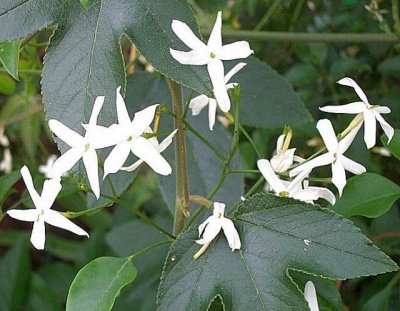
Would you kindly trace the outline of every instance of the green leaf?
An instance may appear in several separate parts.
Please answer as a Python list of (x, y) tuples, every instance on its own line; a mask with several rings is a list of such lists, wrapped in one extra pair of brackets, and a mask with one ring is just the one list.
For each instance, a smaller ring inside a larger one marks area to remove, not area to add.
[(389, 210), (393, 204), (400, 196), (400, 187), (388, 179), (380, 175), (372, 173), (365, 173), (353, 177), (348, 180), (345, 188), (344, 189), (342, 197), (337, 199), (337, 201), (335, 205), (331, 207), (334, 211), (342, 215), (347, 218), (357, 215), (360, 215), (372, 218), (378, 217)]
[(14, 171), (0, 177), (0, 204), (4, 201), (13, 185), (21, 178), (21, 175), (19, 171)]
[(346, 76), (348, 76), (356, 72), (356, 73), (371, 72), (371, 66), (366, 62), (359, 59), (349, 58), (342, 58), (344, 59), (339, 59), (334, 61), (330, 67), (330, 75), (331, 75), (333, 79), (337, 80)]
[(400, 56), (394, 56), (380, 63), (378, 67), (378, 70), (381, 74), (390, 76), (398, 78), (400, 77)]
[(18, 72), (19, 52), (22, 40), (16, 40), (14, 41), (1, 43), (0, 46), (0, 61), (3, 65), (6, 70), (14, 79), (19, 80), (18, 77)]
[(232, 252), (224, 236), (221, 232), (201, 257), (194, 261), (193, 256), (201, 247), (194, 242), (198, 237), (197, 227), (190, 229), (179, 237), (173, 245), (167, 258), (159, 290), (158, 302), (160, 310), (188, 309), (206, 310), (216, 295), (220, 295), (227, 310), (309, 310), (302, 293), (291, 279), (290, 274), (292, 270), (332, 279), (345, 279), (397, 270), (397, 265), (368, 240), (352, 223), (329, 210), (288, 198), (281, 198), (268, 194), (258, 194), (248, 199), (241, 204), (235, 216), (234, 223), (238, 231), (242, 244), (241, 249)]
[(121, 289), (135, 279), (137, 271), (129, 257), (122, 258), (110, 257), (101, 257), (94, 260), (81, 269), (75, 278), (70, 288), (67, 300), (66, 310), (73, 311), (77, 310), (86, 311), (110, 310), (114, 303), (116, 297)]
[[(232, 78), (230, 82), (236, 82), (240, 84), (241, 89), (240, 112), (240, 122), (246, 125), (264, 128), (273, 128), (282, 127), (286, 124), (298, 124), (312, 121), (312, 117), (306, 108), (304, 104), (295, 93), (292, 86), (280, 75), (267, 64), (253, 57), (250, 57), (242, 61), (248, 64)], [(229, 68), (233, 66), (233, 62), (230, 62), (226, 70), (228, 73)]]
[(13, 95), (16, 89), (16, 81), (8, 75), (5, 73), (0, 73), (0, 93), (6, 95)]
[(284, 75), (285, 79), (294, 86), (296, 87), (303, 86), (310, 83), (315, 81), (319, 76), (319, 74), (314, 65), (310, 64), (294, 64)]
[[(37, 311), (62, 311), (63, 309), (62, 304), (55, 299), (55, 297), (43, 279), (38, 273), (33, 273), (31, 278), (29, 295), (26, 310)], [(60, 276), (58, 276), (58, 280), (61, 280)]]
[(31, 270), (29, 250), (27, 237), (25, 238), (21, 238), (16, 241), (14, 241), (13, 246), (2, 258), (0, 262), (0, 279), (3, 280), (0, 284), (0, 311), (14, 311), (21, 310), (27, 298), (29, 284), (32, 270)]
[(394, 135), (392, 139), (388, 145), (387, 141), (388, 143), (388, 139), (386, 135), (384, 133), (381, 137), (381, 140), (385, 147), (388, 148), (391, 153), (399, 160), (400, 160), (400, 129), (395, 129)]
[(389, 285), (377, 293), (369, 298), (367, 302), (363, 305), (361, 311), (387, 311), (388, 309), (390, 296), (392, 291), (392, 289)]

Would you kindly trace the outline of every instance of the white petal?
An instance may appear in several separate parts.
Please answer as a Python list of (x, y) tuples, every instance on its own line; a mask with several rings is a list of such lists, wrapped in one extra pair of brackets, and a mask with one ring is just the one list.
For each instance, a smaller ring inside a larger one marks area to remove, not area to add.
[(337, 83), (343, 85), (351, 87), (353, 87), (355, 91), (362, 101), (368, 105), (369, 105), (368, 99), (367, 98), (365, 94), (359, 86), (353, 79), (347, 77), (338, 81)]
[(21, 169), (20, 171), (25, 184), (29, 193), (36, 208), (40, 208), (41, 203), (41, 199), (39, 195), (35, 189), (33, 184), (32, 177), (29, 170), (27, 166), (24, 165)]
[(388, 142), (389, 144), (394, 134), (394, 130), (393, 127), (388, 124), (379, 113), (374, 111), (375, 116), (388, 138)]
[(131, 118), (130, 120), (129, 114), (127, 110), (126, 105), (122, 96), (120, 92), (121, 87), (118, 87), (116, 91), (116, 106), (117, 110), (118, 122), (120, 125), (127, 126), (131, 123)]
[(44, 181), (43, 190), (42, 189), (41, 199), (42, 209), (50, 209), (54, 202), (62, 187), (60, 183), (61, 179), (59, 176), (54, 178), (47, 180)]
[(214, 60), (207, 65), (207, 69), (212, 83), (213, 87), (214, 94), (219, 106), (223, 112), (228, 112), (230, 109), (230, 100), (225, 86), (224, 77), (224, 67), (222, 61)]
[(316, 291), (313, 282), (309, 281), (308, 281), (305, 286), (304, 295), (305, 298), (308, 303), (309, 307), (311, 311), (319, 311), (318, 303), (317, 298)]
[(88, 125), (88, 128), (94, 126), (96, 126), (97, 122), (97, 119), (104, 102), (104, 96), (98, 96), (95, 101), (90, 118)]
[(336, 201), (336, 197), (335, 196), (329, 189), (321, 187), (310, 187), (318, 190), (318, 193), (319, 197), (324, 199), (328, 201), (331, 205), (334, 205)]
[(157, 173), (163, 175), (167, 175), (171, 174), (172, 170), (171, 166), (169, 164), (151, 144), (148, 140), (142, 137), (140, 137), (133, 140), (131, 144), (131, 151), (138, 157), (142, 159)]
[(83, 137), (81, 135), (70, 129), (66, 126), (57, 120), (51, 119), (53, 120), (49, 120), (49, 126), (52, 132), (56, 134), (59, 138), (70, 146), (72, 147), (77, 145), (78, 144), (83, 141)]
[(301, 172), (307, 171), (310, 172), (313, 168), (326, 165), (331, 164), (334, 159), (333, 154), (331, 153), (325, 153), (309, 161), (305, 162), (297, 167), (296, 167), (289, 172), (289, 176), (291, 177), (295, 176)]
[(376, 140), (376, 118), (374, 114), (371, 110), (367, 109), (364, 113), (364, 121), (365, 125), (364, 128), (364, 140), (368, 149), (373, 148), (371, 147), (375, 146)]
[(130, 172), (133, 171), (139, 167), (144, 161), (140, 159), (138, 160), (131, 165), (127, 167), (121, 167), (120, 170), (126, 171)]
[(292, 149), (287, 149), (287, 150), (278, 154), (271, 158), (270, 162), (272, 167), (275, 172), (284, 172), (288, 170), (291, 165), (292, 167), (294, 155), (296, 148), (290, 148)]
[(103, 180), (108, 174), (112, 173), (116, 173), (123, 165), (129, 155), (131, 146), (131, 142), (126, 141), (116, 145), (110, 153), (104, 162), (104, 173)]
[(360, 164), (342, 155), (340, 159), (345, 169), (350, 172), (357, 175), (366, 172), (366, 168)]
[(313, 201), (317, 200), (319, 198), (318, 193), (317, 191), (309, 188), (305, 189), (303, 189), (299, 190), (289, 196), (291, 197), (298, 200), (305, 202), (308, 202), (313, 204)]
[(339, 196), (343, 195), (342, 194), (343, 188), (345, 187), (346, 183), (346, 176), (344, 167), (341, 161), (339, 160), (335, 161), (337, 162), (332, 163), (332, 183), (335, 185), (339, 192)]
[(282, 192), (287, 192), (287, 190), (280, 179), (277, 176), (272, 168), (272, 167), (269, 161), (265, 159), (262, 159), (257, 161), (257, 165), (260, 171), (266, 180), (270, 185), (274, 191), (274, 192), (278, 194)]
[(224, 218), (220, 220), (222, 220), (222, 228), (226, 237), (228, 241), (228, 243), (232, 250), (233, 251), (236, 249), (240, 249), (241, 247), (241, 243), (239, 235), (233, 223), (230, 219)]
[(208, 41), (207, 46), (213, 53), (217, 54), (217, 58), (222, 45), (222, 37), (221, 33), (222, 25), (222, 20), (221, 11), (219, 11), (214, 25), (212, 30)]
[(237, 59), (246, 58), (255, 52), (251, 49), (250, 48), (249, 43), (246, 41), (238, 41), (233, 43), (222, 46), (220, 54), (220, 59), (223, 60), (232, 60)]
[(206, 45), (195, 35), (188, 25), (182, 22), (177, 20), (173, 20), (171, 27), (174, 32), (182, 42), (186, 44), (187, 46), (193, 50), (195, 50), (206, 49)]
[(342, 154), (349, 148), (355, 137), (361, 127), (363, 123), (364, 122), (360, 122), (357, 126), (348, 133), (344, 138), (340, 140), (338, 148), (338, 152), (341, 154)]
[(208, 105), (209, 101), (209, 97), (205, 96), (207, 95), (202, 94), (192, 99), (189, 104), (189, 108), (192, 109), (192, 115), (197, 115), (201, 112), (204, 107)]
[(276, 150), (277, 154), (281, 153), (282, 151), (283, 146), (286, 135), (284, 134), (283, 134), (279, 136), (277, 140)]
[(83, 157), (83, 161), (86, 171), (90, 186), (93, 192), (97, 199), (99, 198), (100, 194), (99, 178), (98, 169), (98, 159), (96, 151), (92, 149), (88, 149), (84, 154)]
[(199, 244), (204, 244), (210, 242), (217, 236), (220, 231), (222, 227), (222, 224), (221, 219), (219, 219), (215, 217), (213, 217), (209, 222), (204, 231), (202, 237), (202, 239), (195, 241)]
[(136, 137), (141, 135), (145, 132), (152, 122), (154, 118), (156, 109), (159, 105), (160, 104), (157, 104), (150, 106), (143, 109), (135, 113), (134, 120), (133, 118), (132, 125), (132, 132)]
[(317, 126), (316, 126), (329, 152), (336, 152), (338, 148), (338, 143), (334, 130), (330, 121), (330, 120), (326, 119), (322, 119), (318, 121)]
[(225, 80), (224, 78), (225, 84), (227, 84), (232, 77), (234, 75), (239, 71), (245, 66), (248, 65), (245, 63), (239, 63), (233, 67), (225, 76)]
[(39, 211), (36, 209), (16, 210), (12, 209), (14, 210), (8, 210), (7, 213), (9, 216), (15, 219), (22, 221), (32, 222), (36, 221), (39, 215)]
[(213, 205), (213, 215), (217, 217), (217, 218), (224, 217), (225, 209), (226, 205), (223, 203), (218, 202), (214, 202)]
[(216, 100), (211, 98), (209, 102), (209, 112), (208, 110), (209, 118), (209, 129), (212, 130), (215, 123), (216, 112), (217, 108), (217, 102)]
[(199, 225), (198, 230), (199, 234), (199, 238), (201, 236), (205, 228), (209, 222), (213, 219), (215, 218), (212, 216), (211, 216), (207, 218), (203, 223)]
[(79, 160), (83, 155), (84, 151), (84, 149), (79, 147), (73, 147), (67, 151), (56, 160), (53, 165), (52, 171), (54, 176), (60, 176), (64, 173), (70, 170)]
[(158, 151), (161, 153), (162, 152), (172, 143), (172, 140), (174, 136), (178, 130), (179, 129), (176, 129), (170, 134), (160, 143)]
[(44, 249), (45, 241), (45, 226), (44, 221), (42, 216), (38, 220), (33, 223), (33, 227), (30, 240), (33, 245), (36, 249), (42, 250)]
[(309, 175), (310, 171), (304, 170), (299, 173), (294, 180), (290, 182), (288, 186), (286, 188), (288, 189), (285, 191), (289, 192), (290, 196), (293, 196), (300, 188), (301, 190), (301, 184), (305, 178)]
[(49, 210), (47, 211), (46, 211), (43, 217), (45, 222), (46, 222), (51, 225), (57, 227), (67, 230), (81, 236), (85, 236), (89, 237), (88, 233), (75, 224), (71, 221), (62, 215), (58, 212), (53, 210)]
[(208, 63), (212, 60), (208, 51), (204, 50), (194, 50), (187, 52), (175, 50), (170, 48), (170, 53), (174, 59), (178, 61), (180, 63), (186, 65), (204, 65)]
[[(95, 126), (89, 129), (86, 134), (85, 137), (88, 141), (90, 145), (91, 149), (100, 149), (111, 146), (115, 145), (123, 141), (128, 137), (129, 133), (124, 132), (120, 126), (116, 124), (115, 126), (111, 126), (108, 128), (101, 126)], [(131, 124), (129, 121), (128, 128)]]
[(353, 114), (357, 114), (363, 112), (365, 108), (365, 104), (362, 102), (355, 102), (344, 105), (334, 106), (330, 106), (320, 107), (319, 109), (322, 111), (332, 113), (338, 113)]
[(370, 110), (377, 112), (381, 114), (387, 114), (391, 112), (391, 109), (389, 107), (383, 106), (380, 106), (373, 108)]

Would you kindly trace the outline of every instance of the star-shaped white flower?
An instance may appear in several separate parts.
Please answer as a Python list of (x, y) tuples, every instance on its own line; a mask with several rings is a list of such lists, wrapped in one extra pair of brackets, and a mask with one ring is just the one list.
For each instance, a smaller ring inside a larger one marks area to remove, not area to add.
[(213, 215), (209, 217), (198, 227), (199, 233), (199, 237), (203, 237), (195, 242), (199, 244), (203, 245), (212, 241), (218, 234), (222, 229), (228, 241), (228, 243), (232, 250), (239, 249), (241, 248), (240, 238), (236, 229), (233, 223), (230, 219), (224, 217), (225, 204), (217, 202), (214, 203)]
[(153, 105), (135, 113), (134, 119), (131, 121), (124, 101), (120, 92), (120, 87), (118, 87), (116, 93), (116, 100), (118, 120), (118, 124), (112, 125), (113, 131), (118, 139), (119, 142), (110, 153), (104, 163), (104, 179), (109, 173), (114, 173), (121, 169), (124, 163), (131, 152), (146, 163), (157, 173), (163, 175), (169, 175), (172, 171), (172, 169), (168, 162), (161, 156), (159, 151), (152, 144), (149, 140), (141, 136), (149, 127), (154, 118), (156, 107), (157, 109), (158, 104)]
[(318, 120), (317, 127), (328, 151), (328, 152), (321, 155), (304, 163), (290, 171), (289, 174), (291, 177), (305, 171), (310, 172), (313, 168), (330, 164), (332, 168), (332, 182), (337, 188), (339, 192), (339, 196), (341, 196), (343, 189), (346, 184), (346, 177), (345, 170), (349, 171), (354, 174), (360, 174), (366, 171), (365, 167), (350, 159), (342, 154), (348, 149), (361, 125), (361, 123), (342, 139), (343, 140), (338, 141), (331, 123), (328, 119)]
[(110, 129), (97, 125), (97, 119), (104, 101), (104, 96), (98, 96), (95, 101), (90, 119), (88, 124), (82, 126), (87, 130), (84, 137), (70, 129), (56, 119), (49, 120), (49, 127), (57, 136), (71, 147), (71, 148), (62, 155), (54, 162), (52, 172), (53, 176), (59, 176), (68, 171), (82, 158), (91, 188), (96, 197), (99, 198), (100, 192), (98, 170), (98, 160), (96, 150), (116, 144), (116, 138), (114, 134)]
[(260, 171), (270, 186), (277, 196), (284, 197), (291, 197), (298, 200), (313, 204), (314, 201), (320, 198), (325, 199), (333, 205), (335, 204), (335, 197), (333, 193), (328, 189), (321, 187), (307, 187), (303, 189), (301, 184), (309, 172), (307, 171), (302, 172), (296, 176), (296, 177), (293, 181), (289, 182), (281, 180), (275, 173), (269, 161), (265, 159), (257, 160), (257, 165)]
[(230, 100), (225, 85), (223, 60), (229, 60), (245, 58), (253, 53), (249, 46), (248, 42), (244, 41), (240, 41), (229, 44), (223, 46), (221, 33), (222, 21), (221, 12), (218, 12), (216, 21), (209, 38), (207, 45), (202, 42), (185, 23), (174, 19), (171, 26), (177, 36), (192, 50), (187, 52), (170, 49), (170, 53), (176, 60), (182, 64), (197, 65), (207, 65), (207, 69), (212, 83), (215, 97), (222, 111), (226, 112), (230, 110)]
[(391, 112), (390, 108), (385, 106), (373, 105), (370, 104), (365, 94), (356, 82), (350, 78), (346, 77), (338, 81), (337, 83), (343, 85), (352, 87), (355, 91), (362, 101), (360, 102), (355, 102), (339, 106), (329, 106), (321, 107), (320, 110), (326, 112), (338, 113), (353, 114), (357, 114), (362, 113), (365, 124), (364, 129), (364, 140), (368, 149), (372, 148), (376, 142), (376, 121), (378, 121), (388, 138), (388, 144), (394, 135), (394, 130), (383, 118), (380, 114), (386, 114)]
[(45, 181), (43, 187), (41, 197), (36, 191), (33, 184), (31, 175), (28, 168), (25, 166), (21, 168), (21, 174), (30, 195), (35, 206), (35, 209), (17, 210), (10, 210), (6, 213), (11, 217), (23, 221), (33, 222), (33, 228), (30, 240), (34, 247), (41, 250), (44, 249), (45, 241), (45, 223), (70, 231), (78, 235), (89, 237), (88, 233), (76, 225), (58, 212), (50, 209), (62, 187), (60, 183), (60, 177), (53, 178)]
[(311, 311), (319, 311), (319, 307), (318, 304), (316, 291), (315, 287), (312, 281), (308, 281), (305, 286), (304, 293), (304, 297), (308, 304)]
[[(160, 143), (158, 141), (156, 137), (152, 137), (147, 140), (150, 141), (150, 142), (159, 153), (163, 152), (172, 142), (172, 140), (174, 136), (178, 130), (176, 129), (170, 134)], [(128, 167), (122, 167), (121, 170), (128, 171), (132, 171), (136, 169), (138, 167), (145, 161), (141, 159), (140, 159)], [(146, 133), (152, 133), (152, 131), (149, 127), (146, 131)]]
[[(192, 110), (192, 115), (198, 115), (202, 110), (205, 106), (209, 105), (209, 127), (212, 131), (215, 123), (215, 119), (217, 106), (217, 102), (214, 98), (210, 98), (203, 94), (196, 97), (191, 100), (189, 106)], [(231, 78), (235, 74), (244, 67), (247, 63), (240, 63), (235, 66), (226, 74), (224, 79), (226, 90), (233, 88), (237, 83), (228, 83)]]

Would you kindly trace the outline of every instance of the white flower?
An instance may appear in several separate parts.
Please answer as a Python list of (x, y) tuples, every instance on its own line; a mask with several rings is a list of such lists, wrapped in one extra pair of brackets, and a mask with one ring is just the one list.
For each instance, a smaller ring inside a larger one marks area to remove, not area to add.
[(244, 41), (240, 41), (229, 44), (223, 46), (221, 33), (222, 21), (221, 12), (218, 12), (216, 21), (209, 38), (207, 45), (197, 38), (189, 26), (181, 21), (173, 20), (171, 27), (177, 36), (192, 50), (187, 52), (170, 49), (170, 53), (176, 60), (182, 64), (199, 65), (207, 65), (207, 69), (212, 83), (215, 97), (222, 111), (227, 112), (230, 108), (230, 100), (226, 90), (224, 78), (224, 68), (222, 60), (229, 60), (245, 58), (253, 53), (249, 46), (248, 42)]
[(316, 290), (314, 285), (312, 281), (308, 281), (305, 286), (304, 293), (304, 297), (308, 304), (311, 311), (319, 311), (318, 303), (317, 298)]
[[(46, 164), (38, 166), (38, 171), (44, 175), (48, 179), (56, 177), (56, 176), (53, 175), (53, 165), (56, 160), (58, 157), (57, 155), (53, 154), (49, 156), (46, 161)], [(67, 176), (68, 173), (66, 172), (61, 175), (61, 177), (63, 177)]]
[(329, 106), (321, 107), (320, 110), (326, 112), (338, 113), (353, 114), (357, 114), (362, 113), (365, 124), (364, 129), (364, 140), (368, 149), (374, 146), (376, 142), (376, 121), (378, 121), (388, 138), (388, 144), (394, 135), (394, 130), (383, 118), (380, 114), (386, 114), (391, 112), (390, 108), (385, 106), (371, 105), (370, 104), (365, 94), (356, 82), (350, 78), (346, 77), (338, 81), (339, 84), (352, 87), (355, 91), (362, 101), (360, 102), (355, 102), (339, 106)]
[(28, 168), (25, 166), (21, 168), (21, 174), (30, 195), (35, 206), (35, 209), (17, 210), (10, 210), (6, 213), (11, 217), (23, 221), (29, 221), (33, 222), (33, 228), (30, 240), (34, 247), (41, 250), (44, 249), (45, 241), (45, 222), (53, 226), (68, 230), (78, 235), (89, 237), (88, 233), (76, 225), (58, 212), (50, 209), (54, 202), (56, 197), (61, 189), (60, 178), (58, 177), (45, 181), (43, 187), (41, 197), (36, 191), (33, 184), (31, 175)]
[(124, 101), (120, 93), (120, 87), (118, 87), (116, 93), (116, 100), (118, 120), (118, 124), (111, 126), (119, 142), (110, 153), (104, 163), (104, 179), (109, 173), (114, 173), (121, 169), (124, 163), (131, 152), (150, 166), (156, 173), (163, 175), (169, 175), (172, 171), (171, 167), (165, 159), (161, 156), (159, 151), (155, 148), (149, 140), (141, 136), (148, 128), (154, 117), (158, 104), (150, 106), (140, 111), (135, 113), (134, 119), (131, 121)]
[(303, 189), (301, 184), (305, 177), (308, 175), (309, 171), (304, 171), (297, 175), (293, 181), (289, 182), (281, 180), (275, 173), (269, 161), (265, 159), (257, 160), (257, 165), (260, 171), (273, 190), (277, 196), (284, 197), (291, 197), (295, 199), (310, 203), (320, 198), (325, 199), (333, 205), (335, 204), (335, 197), (333, 193), (328, 189), (320, 187), (307, 187)]
[[(160, 154), (162, 152), (172, 143), (172, 140), (174, 136), (178, 130), (176, 129), (170, 134), (160, 143), (158, 141), (156, 137), (149, 138), (148, 140)], [(136, 169), (141, 164), (145, 161), (141, 159), (140, 159), (128, 167), (122, 167), (121, 170), (128, 171), (132, 171)], [(146, 132), (148, 133), (152, 133), (152, 131), (149, 127)]]
[[(294, 155), (296, 148), (287, 149), (292, 135), (291, 130), (289, 130), (287, 134), (283, 134), (278, 137), (277, 141), (276, 154), (271, 158), (270, 163), (274, 171), (279, 173), (287, 171), (293, 164), (295, 162), (301, 163), (305, 160), (303, 158)], [(285, 145), (285, 140), (287, 142)]]
[[(192, 115), (198, 115), (205, 106), (209, 105), (209, 127), (211, 131), (215, 123), (215, 118), (217, 106), (217, 102), (214, 98), (210, 98), (205, 95), (199, 95), (191, 100), (189, 106), (192, 110)], [(239, 63), (230, 70), (225, 76), (224, 81), (226, 85), (226, 90), (233, 88), (237, 83), (228, 83), (231, 77), (244, 67), (247, 63)]]
[(232, 250), (239, 249), (241, 248), (241, 244), (239, 236), (237, 231), (233, 223), (230, 219), (224, 217), (225, 204), (216, 202), (214, 204), (213, 215), (207, 218), (198, 228), (199, 232), (199, 237), (202, 236), (202, 238), (196, 241), (199, 244), (203, 245), (210, 242), (217, 236), (219, 232), (223, 229), (225, 235)]
[(60, 122), (56, 120), (49, 120), (49, 127), (57, 136), (71, 147), (71, 148), (62, 155), (54, 162), (52, 170), (53, 176), (59, 176), (68, 171), (82, 158), (90, 185), (95, 196), (99, 198), (100, 192), (98, 172), (98, 162), (96, 149), (104, 148), (115, 144), (115, 136), (112, 131), (107, 128), (97, 125), (97, 118), (104, 101), (104, 96), (98, 96), (95, 101), (90, 119), (88, 124), (82, 126), (87, 130), (84, 137), (70, 129)]
[(343, 189), (346, 184), (346, 177), (345, 170), (352, 172), (354, 174), (360, 174), (366, 171), (365, 167), (350, 159), (343, 155), (343, 154), (349, 147), (361, 125), (361, 123), (342, 139), (338, 143), (338, 141), (331, 123), (328, 119), (318, 120), (317, 127), (326, 146), (328, 152), (314, 158), (309, 161), (304, 163), (290, 171), (289, 174), (291, 177), (305, 171), (310, 172), (313, 168), (330, 164), (332, 168), (332, 182), (337, 188), (341, 197)]
[(9, 146), (9, 142), (8, 138), (4, 133), (5, 130), (4, 127), (0, 127), (0, 145), (4, 147), (8, 147)]
[(0, 171), (4, 171), (7, 174), (11, 172), (12, 170), (12, 156), (9, 148), (5, 148), (3, 152), (3, 159), (0, 163)]

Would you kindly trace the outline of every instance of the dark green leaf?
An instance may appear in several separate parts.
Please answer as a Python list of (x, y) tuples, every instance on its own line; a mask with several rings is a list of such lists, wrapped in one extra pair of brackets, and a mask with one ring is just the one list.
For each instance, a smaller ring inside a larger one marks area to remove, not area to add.
[(19, 171), (14, 171), (0, 177), (0, 203), (2, 203), (8, 194), (13, 185), (21, 178), (21, 175)]
[(333, 79), (338, 80), (355, 72), (357, 73), (370, 72), (371, 70), (371, 66), (366, 62), (359, 59), (347, 58), (342, 58), (344, 59), (339, 59), (333, 62), (330, 68), (330, 73)]
[(388, 139), (386, 135), (384, 133), (381, 137), (381, 140), (385, 147), (388, 148), (391, 153), (399, 160), (400, 160), (400, 129), (395, 129), (394, 135), (392, 139), (388, 145), (387, 141), (388, 143)]
[(400, 196), (400, 187), (388, 179), (380, 175), (372, 173), (366, 173), (352, 177), (348, 180), (345, 188), (344, 189), (342, 197), (338, 199), (335, 205), (331, 207), (333, 210), (347, 218), (357, 215), (360, 215), (372, 218), (378, 217), (387, 211)]
[(295, 200), (281, 198), (268, 194), (258, 194), (243, 202), (237, 211), (234, 222), (242, 242), (242, 249), (232, 252), (222, 232), (197, 261), (192, 257), (201, 247), (194, 242), (198, 237), (197, 229), (193, 228), (181, 235), (172, 247), (168, 256), (160, 285), (158, 301), (160, 310), (189, 309), (206, 310), (216, 295), (220, 295), (227, 310), (309, 310), (302, 294), (289, 276), (291, 270), (299, 271), (317, 276), (333, 279), (343, 279), (388, 272), (398, 269), (397, 265), (376, 247), (349, 221), (329, 210)]
[(368, 300), (363, 306), (361, 310), (362, 311), (387, 311), (388, 309), (389, 301), (392, 290), (392, 288), (390, 287), (385, 287), (377, 293), (368, 299)]
[[(63, 309), (62, 304), (56, 300), (52, 292), (50, 291), (48, 286), (40, 275), (34, 272), (30, 281), (30, 288), (27, 306), (27, 310), (34, 311), (62, 311)], [(61, 280), (60, 276), (58, 276), (58, 280)]]
[(390, 76), (398, 78), (400, 77), (400, 56), (394, 56), (394, 57), (387, 59), (378, 65), (378, 70), (381, 74)]
[(13, 246), (2, 258), (0, 262), (0, 278), (3, 282), (0, 282), (0, 311), (16, 311), (21, 310), (27, 298), (29, 283), (30, 283), (31, 269), (28, 241), (27, 236), (14, 241)]
[(135, 279), (137, 272), (130, 258), (100, 257), (86, 265), (76, 276), (70, 288), (67, 301), (66, 310), (73, 311), (77, 310), (86, 311), (91, 311), (110, 310), (114, 303), (116, 297), (121, 289)]
[(319, 74), (314, 65), (310, 64), (296, 64), (290, 68), (284, 75), (285, 79), (295, 87), (302, 86), (315, 81), (319, 76)]
[(6, 95), (11, 95), (15, 92), (16, 88), (16, 81), (8, 75), (4, 73), (0, 73), (0, 93)]
[(18, 69), (19, 55), (19, 51), (22, 40), (16, 40), (14, 41), (1, 43), (0, 46), (0, 61), (3, 65), (6, 70), (14, 79), (18, 80)]

